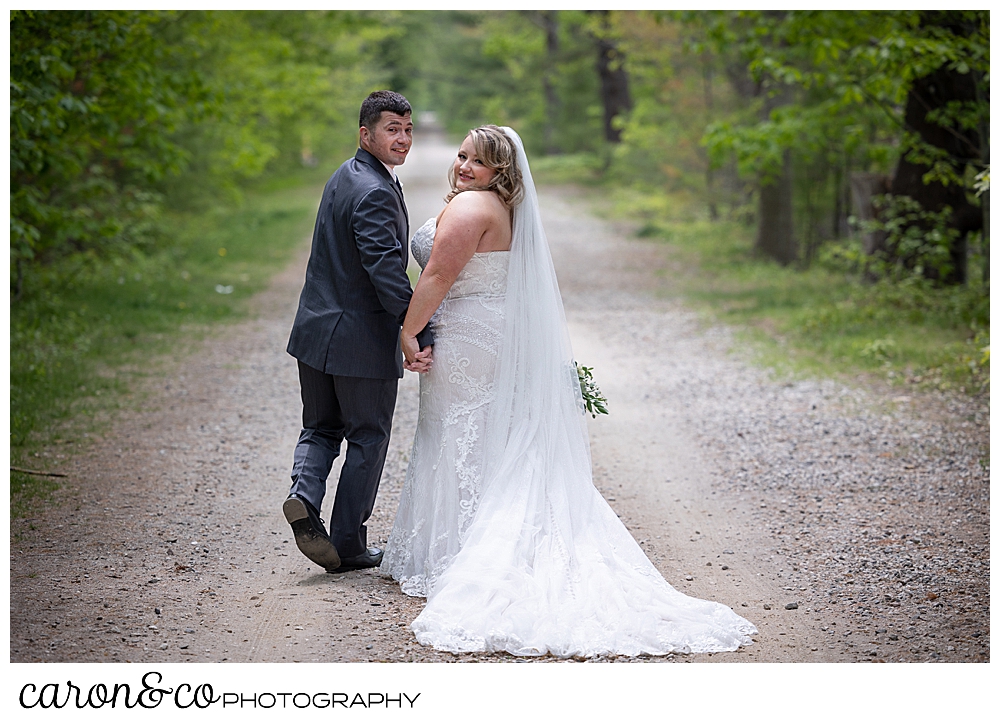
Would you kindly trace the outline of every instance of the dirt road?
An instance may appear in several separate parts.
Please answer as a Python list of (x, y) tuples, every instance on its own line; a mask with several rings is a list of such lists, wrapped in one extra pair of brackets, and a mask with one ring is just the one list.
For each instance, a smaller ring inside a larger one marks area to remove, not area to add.
[[(755, 644), (736, 653), (641, 659), (645, 662), (989, 660), (989, 513), (987, 404), (825, 381), (782, 381), (749, 364), (728, 330), (706, 326), (668, 294), (673, 269), (667, 249), (631, 239), (629, 229), (594, 219), (574, 191), (556, 189), (541, 195), (578, 361), (593, 367), (613, 413), (591, 422), (595, 482), (669, 582), (686, 593), (727, 603), (760, 628)], [(123, 414), (102, 439), (68, 462), (66, 487), (30, 517), (11, 524), (11, 661), (221, 662), (514, 660), (508, 655), (451, 655), (419, 647), (407, 627), (422, 605), (372, 570), (330, 576), (299, 555), (280, 511), (300, 420), (295, 363), (284, 351), (309, 249), (255, 299), (252, 320), (219, 329), (192, 354), (164, 360), (139, 409)], [(409, 372), (401, 382), (392, 443), (368, 539), (384, 542), (391, 527), (416, 418), (417, 378)], [(441, 207), (450, 147), (424, 137), (401, 171), (413, 229)]]

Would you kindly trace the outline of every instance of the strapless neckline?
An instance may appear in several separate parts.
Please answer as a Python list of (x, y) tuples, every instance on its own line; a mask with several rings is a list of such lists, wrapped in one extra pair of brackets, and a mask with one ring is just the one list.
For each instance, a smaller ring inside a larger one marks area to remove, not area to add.
[[(474, 256), (483, 256), (491, 254), (511, 253), (509, 249), (505, 250), (500, 250), (481, 252), (474, 252)], [(431, 233), (432, 237), (436, 230), (436, 217), (431, 217), (423, 226), (431, 226), (432, 230)]]

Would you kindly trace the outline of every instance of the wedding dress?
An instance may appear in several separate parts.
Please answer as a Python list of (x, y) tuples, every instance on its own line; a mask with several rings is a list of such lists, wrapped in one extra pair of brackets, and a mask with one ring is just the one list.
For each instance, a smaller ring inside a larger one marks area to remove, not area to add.
[[(428, 598), (424, 609), (411, 626), (421, 644), (452, 652), (508, 652), (515, 655), (598, 656), (730, 651), (749, 643), (757, 628), (724, 605), (683, 595), (665, 581), (594, 486), (585, 417), (558, 286), (522, 144), (512, 129), (503, 129), (514, 140), (527, 194), (515, 210), (511, 251), (473, 255), (431, 320), (435, 338), (433, 368), (420, 378), (420, 409), (414, 443), (394, 525), (380, 570), (399, 581), (404, 593)], [(436, 227), (432, 218), (413, 236), (412, 251), (421, 267), (427, 264)]]
[[(482, 484), (483, 432), (494, 388), (493, 377), (502, 334), (508, 251), (473, 254), (431, 320), (435, 339), (432, 371), (420, 375), (420, 396), (417, 428), (397, 515), (380, 569), (399, 581), (404, 594), (424, 597), (461, 547), (466, 532), (478, 506)], [(411, 242), (412, 255), (422, 268), (428, 263), (437, 223), (433, 217), (415, 232)]]

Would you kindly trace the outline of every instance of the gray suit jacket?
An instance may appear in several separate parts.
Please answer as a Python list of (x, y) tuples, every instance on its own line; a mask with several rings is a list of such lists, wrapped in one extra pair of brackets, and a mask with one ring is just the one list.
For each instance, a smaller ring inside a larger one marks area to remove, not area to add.
[[(401, 192), (382, 163), (365, 149), (358, 149), (355, 157), (343, 163), (326, 184), (319, 207), (305, 280), (287, 348), (288, 353), (307, 365), (331, 375), (386, 379), (402, 377), (403, 371), (399, 335), (412, 292), (406, 269), (408, 261), (408, 217)], [(434, 343), (427, 328), (418, 337), (421, 347)]]

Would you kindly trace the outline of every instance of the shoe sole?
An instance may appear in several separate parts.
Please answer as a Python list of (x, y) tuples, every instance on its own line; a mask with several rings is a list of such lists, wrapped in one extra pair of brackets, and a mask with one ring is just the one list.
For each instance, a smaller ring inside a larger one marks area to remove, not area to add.
[(326, 569), (340, 567), (340, 558), (338, 552), (328, 538), (316, 533), (309, 518), (309, 514), (303, 501), (296, 499), (286, 499), (283, 505), (282, 510), (286, 520), (292, 527), (297, 547), (306, 557), (316, 564)]

